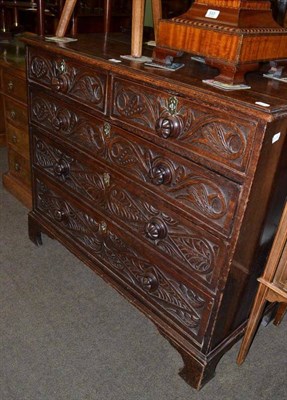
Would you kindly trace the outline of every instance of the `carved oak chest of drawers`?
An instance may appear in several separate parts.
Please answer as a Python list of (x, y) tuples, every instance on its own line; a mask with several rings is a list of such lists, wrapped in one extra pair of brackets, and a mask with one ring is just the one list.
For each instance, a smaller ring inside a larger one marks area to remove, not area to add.
[(198, 389), (210, 379), (220, 358), (242, 335), (256, 288), (256, 279), (263, 266), (286, 194), (286, 159), (283, 155), (286, 147), (287, 106), (286, 89), (273, 86), (255, 74), (251, 79), (252, 91), (226, 93), (205, 87), (201, 80), (217, 72), (190, 62), (179, 72), (154, 71), (139, 64), (126, 61), (115, 63), (109, 59), (120, 59), (120, 54), (128, 54), (129, 47), (113, 39), (103, 41), (102, 37), (89, 35), (63, 47), (46, 42), (36, 37), (26, 37), (29, 98), (30, 137), (33, 190), (33, 209), (29, 215), (29, 234), (34, 243), (41, 244), (41, 233), (45, 233), (58, 240), (127, 298), (153, 321), (159, 330), (182, 355), (184, 366), (180, 373), (192, 386)]

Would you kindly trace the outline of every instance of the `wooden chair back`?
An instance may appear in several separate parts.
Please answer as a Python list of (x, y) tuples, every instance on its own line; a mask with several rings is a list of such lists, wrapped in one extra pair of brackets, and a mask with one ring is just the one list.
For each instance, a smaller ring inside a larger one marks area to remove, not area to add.
[(259, 286), (252, 310), (249, 319), (246, 330), (237, 359), (239, 365), (243, 363), (246, 357), (263, 311), (266, 301), (280, 303), (274, 323), (276, 325), (280, 324), (287, 309), (287, 202), (286, 202), (274, 240), (262, 277), (258, 278)]

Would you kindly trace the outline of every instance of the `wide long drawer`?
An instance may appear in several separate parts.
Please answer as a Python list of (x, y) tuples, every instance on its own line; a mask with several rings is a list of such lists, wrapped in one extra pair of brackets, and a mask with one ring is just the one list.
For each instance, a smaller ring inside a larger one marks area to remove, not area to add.
[(188, 285), (177, 276), (159, 266), (130, 245), (130, 239), (126, 233), (121, 231), (101, 215), (92, 211), (83, 208), (80, 202), (65, 199), (60, 192), (47, 181), (36, 174), (35, 179), (35, 187), (36, 191), (34, 212), (39, 213), (41, 217), (46, 219), (53, 228), (75, 246), (84, 251), (86, 256), (96, 263), (100, 263), (105, 271), (116, 280), (121, 282), (125, 289), (130, 290), (134, 296), (177, 329), (183, 330), (191, 339), (201, 345), (206, 331), (213, 303), (211, 298), (192, 285)]
[(109, 216), (136, 236), (174, 263), (176, 269), (183, 272), (188, 278), (192, 277), (213, 291), (217, 289), (220, 282), (219, 278), (226, 263), (226, 245), (224, 241), (217, 238), (184, 218), (180, 218), (173, 208), (153, 194), (147, 191), (143, 195), (142, 188), (133, 182), (124, 178), (111, 169), (98, 163), (93, 159), (86, 157), (84, 163), (80, 157), (76, 157), (72, 152), (57, 145), (42, 135), (38, 136), (34, 134), (33, 139), (34, 154), (33, 159), (34, 166), (47, 174), (64, 187), (70, 190), (75, 197), (79, 197), (91, 206)]
[(45, 86), (55, 92), (66, 96), (78, 102), (102, 113), (106, 113), (107, 72), (81, 65), (68, 58), (66, 58), (34, 49), (30, 49), (28, 57), (28, 79)]
[(63, 139), (103, 161), (122, 173), (144, 183), (149, 189), (161, 196), (178, 208), (180, 213), (190, 214), (201, 223), (205, 223), (207, 227), (217, 230), (220, 234), (229, 235), (232, 229), (234, 218), (241, 189), (239, 185), (218, 174), (163, 149), (105, 122), (78, 111), (73, 107), (67, 104), (62, 104), (57, 100), (43, 94), (31, 92), (31, 120), (34, 125), (46, 128), (53, 136)]

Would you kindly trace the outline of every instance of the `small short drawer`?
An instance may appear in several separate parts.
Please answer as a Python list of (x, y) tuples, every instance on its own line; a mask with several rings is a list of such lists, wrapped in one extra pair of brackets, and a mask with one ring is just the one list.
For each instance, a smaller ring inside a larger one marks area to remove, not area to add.
[(10, 147), (8, 150), (8, 157), (9, 173), (10, 173), (22, 183), (25, 185), (30, 187), (31, 183), (31, 178), (29, 161), (25, 158), (16, 152)]
[(119, 230), (103, 215), (86, 208), (82, 203), (71, 199), (67, 200), (64, 195), (36, 172), (35, 177), (35, 207), (34, 212), (40, 214), (41, 218), (45, 218), (53, 229), (62, 235), (82, 252), (91, 260), (96, 263), (100, 262), (101, 266), (109, 276), (118, 281), (147, 307), (153, 312), (158, 314), (163, 320), (168, 321), (174, 328), (183, 330), (192, 340), (201, 345), (207, 328), (213, 305), (213, 298), (202, 291), (195, 285), (186, 281), (179, 276), (174, 275), (171, 269), (161, 267), (146, 254), (138, 250), (136, 245), (132, 247), (130, 243), (133, 239), (123, 231)]
[(24, 129), (17, 128), (12, 125), (8, 123), (6, 125), (7, 139), (9, 144), (19, 153), (26, 158), (29, 159), (29, 137), (28, 132)]
[(106, 109), (107, 72), (99, 70), (78, 64), (70, 59), (61, 57), (54, 54), (47, 53), (34, 49), (30, 49), (29, 58), (28, 79), (41, 84), (47, 87), (56, 93), (63, 94), (68, 97), (79, 102), (82, 106), (85, 105), (95, 110), (105, 113)]
[(10, 100), (6, 98), (5, 101), (5, 113), (6, 121), (10, 124), (14, 126), (18, 127), (24, 130), (24, 129), (28, 132), (28, 123), (27, 108), (12, 100)]
[(236, 117), (231, 119), (228, 110), (215, 111), (199, 105), (191, 99), (186, 99), (178, 95), (174, 95), (125, 80), (114, 76), (112, 86), (113, 92), (111, 116), (121, 124), (125, 124), (127, 128), (177, 153), (205, 164), (212, 164), (215, 169), (223, 166), (242, 173), (246, 171), (248, 164), (256, 127), (256, 123)]
[(8, 71), (4, 70), (3, 73), (3, 91), (8, 95), (25, 103), (27, 103), (27, 94), (26, 81), (9, 73)]

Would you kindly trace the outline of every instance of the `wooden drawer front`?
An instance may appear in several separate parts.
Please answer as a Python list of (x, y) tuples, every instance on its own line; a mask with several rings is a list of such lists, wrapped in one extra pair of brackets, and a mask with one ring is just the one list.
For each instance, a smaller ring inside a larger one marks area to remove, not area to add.
[(29, 58), (28, 76), (30, 80), (43, 84), (57, 93), (63, 94), (81, 103), (104, 113), (106, 106), (107, 73), (98, 71), (94, 68), (90, 68), (81, 66), (68, 59), (64, 59), (44, 52), (38, 52), (34, 49), (30, 49)]
[(9, 101), (6, 97), (5, 102), (6, 121), (15, 126), (26, 130), (28, 135), (28, 123), (27, 108), (14, 101), (10, 100)]
[(3, 88), (3, 70), (0, 66), (0, 89), (2, 92)]
[(160, 139), (163, 146), (178, 153), (199, 160), (204, 163), (211, 164), (216, 168), (218, 163), (225, 165), (241, 172), (246, 171), (251, 149), (251, 145), (256, 127), (254, 123), (236, 118), (230, 119), (228, 115), (223, 112), (216, 114), (214, 110), (202, 110), (190, 101), (139, 85), (114, 77), (113, 84), (112, 117), (118, 119), (121, 124), (124, 122), (135, 128), (139, 128), (153, 134), (150, 138), (158, 143)]
[(28, 133), (24, 130), (15, 127), (9, 124), (6, 124), (7, 137), (9, 144), (13, 146), (13, 148), (23, 156), (28, 159), (29, 157), (29, 138)]
[(57, 190), (51, 188), (50, 184), (46, 182), (36, 174), (36, 211), (49, 220), (56, 230), (61, 231), (74, 245), (83, 250), (93, 261), (102, 263), (109, 274), (123, 285), (155, 312), (160, 314), (163, 319), (168, 319), (175, 327), (179, 325), (186, 333), (198, 343), (202, 342), (207, 325), (212, 305), (212, 300), (192, 285), (187, 286), (185, 282), (176, 279), (172, 274), (162, 269), (136, 250), (130, 247), (129, 240), (133, 240), (125, 232), (121, 232), (102, 216), (89, 210), (85, 211), (78, 202), (68, 203)]
[(27, 103), (27, 96), (26, 81), (14, 76), (7, 71), (5, 69), (3, 72), (3, 91), (8, 95), (25, 103)]
[(33, 164), (51, 176), (60, 183), (62, 187), (65, 186), (73, 191), (76, 197), (81, 196), (81, 198), (107, 215), (125, 225), (135, 235), (148, 243), (165, 256), (176, 263), (176, 267), (184, 272), (187, 276), (191, 276), (210, 288), (216, 289), (221, 268), (224, 264), (226, 251), (224, 243), (205, 231), (193, 225), (183, 218), (179, 221), (178, 215), (166, 204), (162, 202), (159, 209), (157, 199), (147, 193), (142, 199), (142, 189), (133, 183), (135, 182), (127, 181), (112, 171), (98, 164), (92, 159), (85, 158), (84, 164), (66, 151), (62, 151), (47, 139), (40, 138), (34, 135), (33, 139), (34, 155)]
[(8, 150), (8, 155), (9, 173), (10, 173), (25, 185), (30, 186), (31, 184), (30, 168), (29, 161), (9, 147)]
[(69, 106), (62, 106), (56, 101), (52, 101), (47, 95), (43, 98), (32, 93), (31, 97), (32, 111), (31, 119), (34, 124), (45, 128), (55, 135), (68, 140), (84, 150), (88, 150), (93, 155), (103, 160), (124, 174), (132, 176), (148, 185), (152, 191), (164, 196), (167, 201), (172, 201), (174, 206), (193, 215), (199, 222), (203, 222), (224, 234), (228, 235), (232, 227), (240, 190), (240, 186), (215, 173), (207, 170), (195, 164), (155, 146), (148, 142), (83, 113), (78, 112)]

